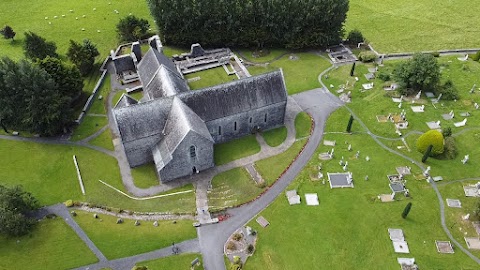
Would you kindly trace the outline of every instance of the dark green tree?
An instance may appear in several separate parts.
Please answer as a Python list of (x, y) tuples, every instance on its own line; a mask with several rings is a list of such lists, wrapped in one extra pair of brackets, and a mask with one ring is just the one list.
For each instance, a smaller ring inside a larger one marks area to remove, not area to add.
[(87, 75), (93, 70), (95, 59), (99, 54), (99, 52), (95, 44), (92, 43), (89, 39), (85, 39), (82, 44), (76, 42), (70, 39), (70, 44), (69, 48), (67, 52), (67, 56), (78, 68), (83, 76)]
[(412, 204), (413, 203), (409, 202), (404, 209), (402, 213), (402, 218), (405, 219), (406, 219), (406, 218), (408, 215), (411, 209), (412, 205)]
[(354, 74), (355, 68), (356, 63), (354, 62), (352, 65), (352, 67), (350, 71), (350, 76), (352, 76), (353, 78)]
[(394, 70), (394, 76), (399, 84), (401, 93), (407, 95), (414, 94), (421, 90), (424, 91), (431, 91), (435, 92), (440, 80), (440, 72), (437, 60), (432, 54), (426, 53), (419, 53), (414, 55), (412, 59), (406, 61), (398, 65)]
[(2, 34), (3, 35), (5, 39), (12, 39), (13, 42), (16, 32), (10, 26), (6, 25), (3, 29), (0, 30), (0, 34)]
[(354, 119), (355, 118), (351, 115), (349, 119), (349, 121), (347, 127), (346, 132), (351, 133), (351, 130)]
[(364, 38), (361, 32), (357, 29), (354, 29), (349, 32), (346, 40), (348, 44), (355, 45), (356, 45), (359, 43), (364, 42)]
[(339, 43), (344, 35), (344, 30), (343, 26), (348, 8), (348, 0), (320, 0), (302, 1), (280, 0), (215, 0), (195, 1), (173, 0), (147, 0), (152, 14), (165, 44), (189, 46), (193, 43), (200, 43), (205, 46), (217, 47), (222, 46), (240, 46), (261, 49), (261, 48), (282, 47), (296, 49), (302, 48), (323, 47)]
[(57, 58), (53, 58), (48, 55), (46, 58), (37, 62), (40, 67), (48, 73), (57, 85), (59, 93), (64, 96), (73, 99), (80, 95), (83, 89), (84, 84), (80, 72), (76, 66), (67, 63)]
[(428, 158), (431, 154), (433, 147), (433, 145), (429, 145), (426, 150), (422, 158), (422, 163), (425, 163)]
[(0, 118), (4, 124), (13, 128), (43, 135), (54, 135), (60, 133), (64, 127), (70, 123), (73, 117), (72, 111), (70, 107), (71, 98), (61, 93), (58, 85), (50, 75), (36, 64), (23, 60), (17, 63), (7, 58), (3, 58), (0, 62)]
[(135, 41), (139, 40), (143, 38), (147, 35), (150, 25), (146, 19), (137, 18), (136, 16), (132, 15), (128, 15), (120, 20), (116, 27), (118, 36), (121, 41)]
[(35, 219), (25, 216), (30, 212), (38, 208), (38, 201), (28, 192), (23, 191), (21, 187), (17, 186), (10, 188), (0, 185), (0, 234), (7, 236), (19, 236), (24, 235), (31, 231), (35, 224)]
[(47, 42), (46, 39), (32, 32), (25, 32), (25, 36), (24, 51), (26, 57), (33, 60), (38, 59), (43, 59), (49, 56), (54, 57), (58, 57), (58, 54), (56, 52), (56, 46), (54, 42)]
[(438, 87), (439, 93), (443, 94), (442, 95), (442, 99), (447, 100), (452, 100), (459, 99), (459, 94), (457, 89), (451, 80), (449, 79), (442, 85)]

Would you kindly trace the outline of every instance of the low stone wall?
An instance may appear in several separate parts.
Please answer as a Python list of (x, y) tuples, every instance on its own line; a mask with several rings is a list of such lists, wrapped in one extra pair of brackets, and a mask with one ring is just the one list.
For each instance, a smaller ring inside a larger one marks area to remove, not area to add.
[(81, 124), (85, 116), (93, 103), (98, 92), (101, 87), (104, 80), (108, 72), (107, 69), (104, 69), (100, 78), (95, 86), (93, 91), (92, 93), (85, 104), (82, 110), (82, 111), (78, 117), (75, 121), (77, 124)]

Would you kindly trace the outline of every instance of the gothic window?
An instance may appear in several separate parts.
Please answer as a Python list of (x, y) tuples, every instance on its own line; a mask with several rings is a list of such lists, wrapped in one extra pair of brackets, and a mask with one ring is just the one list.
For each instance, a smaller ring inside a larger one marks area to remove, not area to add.
[(190, 149), (190, 156), (191, 158), (195, 158), (196, 156), (196, 147), (193, 145), (191, 145), (189, 151)]
[(253, 121), (252, 117), (250, 117), (249, 122), (250, 123), (252, 123), (252, 119)]
[(237, 122), (235, 120), (234, 125), (234, 129), (236, 132), (237, 128)]
[(219, 126), (218, 129), (218, 135), (219, 135), (223, 134), (221, 132), (221, 126)]
[(265, 112), (264, 118), (264, 122), (267, 122), (267, 114)]

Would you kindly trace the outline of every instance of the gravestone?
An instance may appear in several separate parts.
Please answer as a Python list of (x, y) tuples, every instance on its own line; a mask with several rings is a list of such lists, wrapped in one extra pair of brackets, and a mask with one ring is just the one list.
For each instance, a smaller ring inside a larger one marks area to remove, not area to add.
[(93, 217), (96, 219), (98, 219), (98, 215), (96, 214), (97, 213), (93, 214)]
[(349, 150), (347, 151), (350, 151), (352, 150), (352, 145), (350, 143), (347, 149)]
[(461, 162), (463, 163), (461, 164), (466, 164), (469, 160), (469, 155), (465, 155)]
[(136, 220), (134, 224), (135, 226), (139, 226), (140, 224), (139, 220)]
[(124, 222), (122, 218), (118, 218), (116, 222), (116, 224), (122, 224)]
[(77, 214), (75, 211), (71, 211), (71, 215), (74, 217), (78, 215)]
[(153, 226), (158, 227), (159, 225), (158, 221), (154, 221)]
[(356, 158), (358, 159), (360, 155), (360, 151), (357, 151), (355, 155)]

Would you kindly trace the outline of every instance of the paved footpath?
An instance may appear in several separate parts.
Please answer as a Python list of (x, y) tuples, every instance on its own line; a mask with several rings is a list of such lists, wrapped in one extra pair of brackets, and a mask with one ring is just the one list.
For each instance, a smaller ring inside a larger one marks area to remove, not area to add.
[(309, 161), (322, 138), (325, 123), (330, 113), (342, 105), (341, 101), (326, 90), (322, 89), (317, 89), (305, 92), (293, 96), (298, 105), (312, 116), (315, 122), (315, 127), (311, 136), (304, 150), (281, 178), (266, 192), (261, 197), (254, 201), (241, 207), (228, 210), (231, 217), (223, 222), (216, 224), (208, 225), (197, 228), (204, 264), (205, 270), (221, 270), (225, 269), (223, 253), (223, 248), (224, 244), (230, 235), (238, 228), (245, 224), (270, 204), (291, 182)]

